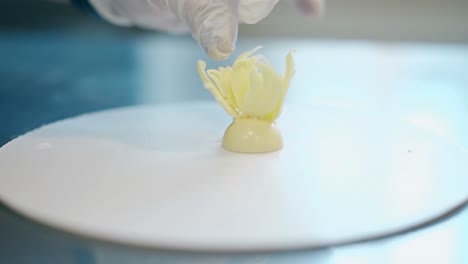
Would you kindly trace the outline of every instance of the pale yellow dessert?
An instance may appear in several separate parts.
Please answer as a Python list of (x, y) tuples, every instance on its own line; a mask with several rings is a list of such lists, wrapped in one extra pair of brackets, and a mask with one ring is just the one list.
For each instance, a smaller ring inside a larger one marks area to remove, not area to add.
[(267, 60), (262, 55), (250, 56), (261, 47), (258, 47), (240, 55), (235, 61), (231, 67), (221, 67), (217, 70), (211, 69), (206, 71), (206, 62), (199, 60), (197, 66), (199, 74), (205, 86), (229, 115), (233, 116), (233, 122), (227, 129), (224, 135), (222, 147), (230, 151), (245, 153), (265, 153), (279, 150), (284, 146), (281, 134), (275, 123), (281, 112), (285, 97), (291, 80), (295, 72), (292, 51), (286, 57), (286, 70), (284, 76), (278, 74)]

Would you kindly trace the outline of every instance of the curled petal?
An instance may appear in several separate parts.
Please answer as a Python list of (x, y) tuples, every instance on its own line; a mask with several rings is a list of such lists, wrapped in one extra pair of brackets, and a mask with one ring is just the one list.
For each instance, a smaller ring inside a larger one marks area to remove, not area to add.
[(211, 69), (207, 71), (207, 73), (210, 78), (217, 87), (222, 96), (226, 99), (227, 103), (231, 105), (234, 109), (235, 107), (235, 103), (233, 98), (231, 86), (232, 72), (227, 71), (223, 71), (221, 67), (219, 70), (215, 70)]
[(239, 60), (247, 58), (251, 55), (257, 51), (262, 48), (262, 46), (258, 46), (253, 49), (243, 53), (242, 54), (238, 56), (237, 60)]
[(293, 58), (292, 53), (296, 50), (293, 50), (289, 52), (286, 58), (286, 65), (285, 76), (283, 82), (283, 93), (287, 93), (287, 91), (289, 88), (290, 83), (295, 73), (294, 59)]
[(228, 104), (226, 100), (216, 86), (214, 82), (210, 79), (205, 71), (206, 69), (206, 63), (203, 61), (199, 60), (197, 64), (198, 74), (199, 72), (200, 77), (202, 80), (205, 87), (206, 88), (210, 91), (218, 102), (224, 109), (227, 113), (235, 118), (239, 118), (240, 116), (236, 109), (235, 109), (230, 105)]

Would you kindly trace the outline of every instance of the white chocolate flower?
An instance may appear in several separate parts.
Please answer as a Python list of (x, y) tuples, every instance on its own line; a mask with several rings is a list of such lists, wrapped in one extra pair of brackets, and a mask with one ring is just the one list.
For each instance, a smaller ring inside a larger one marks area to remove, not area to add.
[(292, 52), (289, 52), (286, 58), (286, 70), (284, 76), (279, 75), (269, 63), (261, 56), (250, 56), (261, 47), (258, 47), (242, 54), (237, 58), (232, 67), (221, 67), (217, 70), (211, 69), (205, 72), (206, 64), (204, 61), (198, 61), (197, 66), (199, 74), (205, 86), (212, 94), (225, 111), (236, 119), (249, 118), (264, 120), (272, 122), (277, 119), (281, 112), (285, 97), (291, 80), (295, 72)]

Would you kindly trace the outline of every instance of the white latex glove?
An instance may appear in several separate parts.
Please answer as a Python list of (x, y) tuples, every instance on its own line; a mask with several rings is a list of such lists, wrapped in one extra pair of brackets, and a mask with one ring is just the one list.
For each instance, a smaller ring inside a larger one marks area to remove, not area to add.
[[(272, 10), (279, 0), (89, 0), (99, 14), (110, 22), (122, 26), (134, 26), (165, 31), (173, 33), (186, 33), (191, 32), (193, 37), (212, 59), (225, 59), (231, 55), (235, 48), (239, 23), (254, 24), (266, 17)], [(295, 0), (299, 7), (306, 14), (314, 14), (320, 12), (323, 0)]]

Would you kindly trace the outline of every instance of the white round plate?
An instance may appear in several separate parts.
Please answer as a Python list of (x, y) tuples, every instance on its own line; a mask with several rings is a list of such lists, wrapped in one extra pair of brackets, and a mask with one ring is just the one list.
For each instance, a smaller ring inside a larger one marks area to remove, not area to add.
[(329, 107), (288, 106), (277, 124), (283, 132), (285, 147), (280, 152), (266, 154), (238, 154), (225, 151), (220, 146), (223, 133), (231, 120), (216, 104), (200, 104), (131, 107), (89, 114), (47, 125), (12, 141), (0, 149), (0, 198), (6, 205), (31, 218), (50, 226), (92, 238), (138, 246), (176, 249), (217, 251), (276, 250), (327, 246), (389, 234), (428, 221), (464, 201), (468, 193), (468, 155), (462, 148), (431, 131), (410, 122), (367, 111)]

